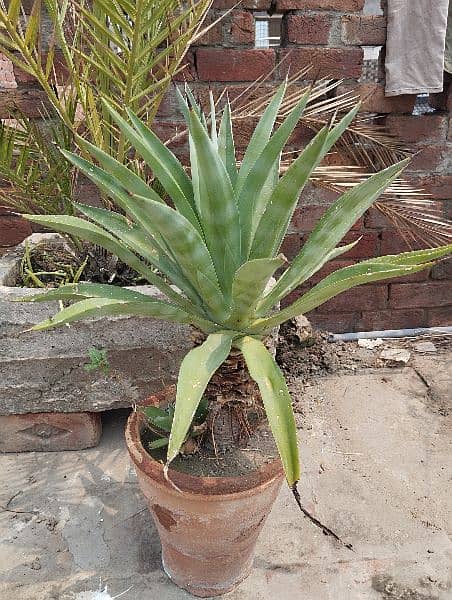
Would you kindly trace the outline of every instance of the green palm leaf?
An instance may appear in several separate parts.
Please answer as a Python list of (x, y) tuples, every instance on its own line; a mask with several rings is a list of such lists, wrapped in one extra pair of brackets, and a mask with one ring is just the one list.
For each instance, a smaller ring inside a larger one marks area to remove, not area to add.
[(221, 320), (229, 313), (229, 307), (225, 304), (223, 296), (219, 286), (212, 259), (201, 236), (188, 220), (176, 211), (166, 205), (134, 195), (134, 201), (142, 206), (148, 213), (150, 218), (154, 223), (155, 228), (159, 231), (167, 246), (171, 248), (173, 255), (183, 274), (195, 289), (199, 291), (200, 295), (214, 317)]
[(131, 251), (142, 256), (145, 260), (153, 265), (161, 272), (168, 276), (174, 284), (178, 286), (194, 304), (198, 305), (201, 301), (195, 289), (191, 286), (189, 281), (183, 275), (177, 262), (168, 259), (166, 254), (157, 243), (154, 238), (139, 225), (116, 213), (108, 210), (79, 204), (74, 204), (77, 209), (91, 220), (123, 242)]
[(190, 117), (190, 135), (196, 155), (196, 161), (197, 171), (200, 183), (200, 218), (202, 222), (206, 243), (213, 260), (220, 284), (226, 297), (230, 296), (232, 280), (235, 272), (241, 261), (241, 241), (239, 217), (238, 209), (234, 199), (234, 192), (226, 169), (198, 116), (191, 110)]
[(168, 447), (167, 465), (176, 457), (183, 443), (205, 390), (212, 376), (229, 355), (233, 337), (227, 333), (221, 332), (209, 335), (205, 342), (188, 353), (182, 362), (178, 378), (175, 411)]
[(349, 267), (345, 267), (329, 275), (300, 298), (288, 307), (280, 311), (274, 316), (258, 321), (254, 327), (250, 327), (251, 332), (256, 326), (259, 331), (269, 331), (274, 327), (298, 315), (306, 313), (316, 308), (335, 296), (353, 287), (386, 279), (412, 274), (430, 267), (435, 263), (428, 262), (417, 265), (408, 265), (388, 262), (386, 263), (369, 260)]
[[(259, 156), (254, 163), (245, 179), (237, 199), (240, 215), (242, 234), (242, 253), (245, 257), (249, 256), (250, 247), (254, 234), (262, 216), (269, 202), (279, 174), (279, 162), (282, 151), (300, 118), (308, 101), (309, 95), (305, 94), (277, 130), (271, 137)], [(264, 190), (267, 182), (268, 191)]]
[(326, 212), (319, 221), (300, 252), (272, 290), (263, 300), (259, 308), (259, 314), (263, 314), (275, 304), (318, 270), (325, 262), (329, 254), (352, 226), (372, 204), (390, 183), (399, 176), (409, 161), (405, 160), (376, 174), (361, 184), (353, 188), (340, 197)]
[[(91, 299), (82, 300), (62, 310), (54, 316), (32, 327), (31, 330), (42, 330), (83, 319), (93, 316), (97, 317), (117, 315), (133, 315), (151, 317), (179, 323), (192, 323), (197, 319), (176, 306), (158, 300), (132, 301), (121, 301), (110, 298), (89, 298)], [(214, 328), (213, 324), (203, 321), (199, 318), (198, 323), (204, 327), (207, 326), (208, 331)]]
[(351, 111), (335, 126), (330, 128), (326, 127), (319, 132), (300, 155), (292, 164), (274, 188), (273, 192), (268, 200), (266, 209), (256, 226), (250, 255), (253, 259), (270, 255), (274, 255), (278, 252), (285, 235), (300, 195), (312, 173), (343, 133), (358, 111), (359, 105)]
[(69, 234), (75, 237), (89, 241), (100, 246), (113, 254), (140, 274), (150, 283), (154, 285), (164, 294), (182, 308), (197, 313), (193, 305), (176, 292), (160, 277), (132, 252), (128, 249), (110, 234), (96, 225), (78, 217), (54, 215), (56, 216), (24, 215), (24, 217), (31, 221), (50, 228), (51, 230)]
[(234, 277), (232, 288), (233, 310), (227, 324), (236, 329), (246, 328), (249, 321), (254, 320), (254, 314), (257, 304), (266, 288), (270, 279), (278, 268), (284, 264), (285, 260), (283, 256), (272, 259), (258, 259), (246, 262), (238, 269)]
[(254, 131), (243, 158), (238, 177), (236, 187), (237, 196), (241, 192), (249, 172), (265, 147), (269, 140), (287, 88), (287, 82), (283, 82), (268, 105), (257, 125)]
[(126, 288), (105, 284), (83, 283), (74, 283), (60, 286), (59, 288), (53, 289), (33, 295), (21, 298), (15, 301), (28, 302), (45, 302), (55, 300), (79, 300), (93, 298), (101, 298), (131, 302), (138, 301), (151, 301), (156, 300), (151, 297), (136, 291)]
[(244, 356), (250, 375), (258, 384), (269, 423), (279, 451), (288, 483), (290, 487), (295, 486), (300, 477), (300, 466), (298, 452), (296, 425), (290, 396), (287, 386), (281, 371), (271, 355), (262, 342), (251, 337), (244, 337), (237, 344)]
[(238, 174), (236, 161), (234, 140), (233, 136), (231, 112), (229, 100), (227, 99), (222, 118), (219, 131), (218, 148), (219, 155), (225, 167), (232, 185), (235, 189)]

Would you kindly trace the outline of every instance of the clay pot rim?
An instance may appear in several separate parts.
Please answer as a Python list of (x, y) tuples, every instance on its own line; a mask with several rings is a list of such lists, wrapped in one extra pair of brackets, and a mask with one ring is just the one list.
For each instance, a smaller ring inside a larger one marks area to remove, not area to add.
[[(139, 412), (133, 410), (128, 419), (125, 432), (126, 442), (130, 456), (137, 469), (152, 479), (155, 483), (164, 487), (174, 494), (193, 495), (197, 497), (202, 496), (205, 500), (213, 499), (220, 494), (223, 498), (229, 496), (233, 499), (242, 496), (247, 496), (257, 487), (265, 488), (272, 483), (275, 479), (283, 477), (283, 467), (279, 458), (269, 463), (263, 465), (259, 468), (244, 475), (233, 477), (204, 477), (191, 475), (169, 468), (167, 474), (174, 487), (164, 476), (163, 464), (153, 459), (144, 448), (141, 442), (141, 433), (145, 423), (145, 417)], [(174, 385), (152, 396), (146, 400), (146, 404), (157, 406), (167, 402), (174, 392)]]

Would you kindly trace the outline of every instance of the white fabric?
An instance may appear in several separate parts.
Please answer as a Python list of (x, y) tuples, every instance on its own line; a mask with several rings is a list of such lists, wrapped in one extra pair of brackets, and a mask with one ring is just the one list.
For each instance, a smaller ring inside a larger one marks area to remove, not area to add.
[(388, 25), (386, 51), (386, 96), (394, 96), (405, 94), (435, 93), (443, 91), (443, 76), (446, 34), (449, 0), (388, 0)]

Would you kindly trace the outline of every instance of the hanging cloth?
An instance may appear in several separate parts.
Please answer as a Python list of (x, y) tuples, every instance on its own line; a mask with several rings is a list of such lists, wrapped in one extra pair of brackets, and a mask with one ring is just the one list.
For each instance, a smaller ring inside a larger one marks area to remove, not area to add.
[(446, 32), (448, 18), (449, 0), (388, 0), (388, 23), (385, 66), (386, 72), (386, 96), (394, 96), (405, 94), (437, 93), (443, 91), (443, 75), (445, 55)]
[(444, 70), (451, 74), (452, 74), (452, 0), (450, 0), (449, 5), (449, 9), (447, 27), (445, 53)]

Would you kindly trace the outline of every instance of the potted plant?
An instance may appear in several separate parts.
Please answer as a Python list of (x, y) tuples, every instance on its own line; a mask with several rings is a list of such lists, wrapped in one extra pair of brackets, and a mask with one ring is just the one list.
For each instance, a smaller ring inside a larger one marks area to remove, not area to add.
[[(288, 387), (265, 342), (274, 328), (290, 318), (309, 311), (351, 287), (420, 271), (452, 251), (452, 245), (367, 260), (335, 271), (282, 309), (278, 304), (330, 260), (357, 244), (338, 246), (343, 236), (400, 173), (409, 161), (393, 165), (347, 191), (325, 212), (296, 258), (289, 265), (279, 250), (300, 194), (310, 176), (356, 115), (358, 106), (338, 122), (325, 125), (280, 178), (280, 155), (305, 108), (309, 94), (305, 94), (274, 132), (274, 126), (286, 87), (282, 84), (259, 121), (239, 167), (236, 160), (229, 107), (227, 102), (218, 128), (213, 101), (210, 116), (206, 118), (187, 89), (188, 99), (179, 97), (189, 130), (190, 174), (149, 128), (130, 110), (126, 121), (109, 103), (104, 106), (126, 140), (160, 182), (171, 205), (136, 174), (97, 146), (78, 140), (98, 165), (63, 149), (63, 154), (95, 183), (124, 214), (77, 204), (81, 216), (27, 216), (35, 223), (94, 242), (116, 255), (159, 289), (164, 297), (151, 297), (132, 290), (98, 284), (78, 283), (30, 297), (26, 301), (68, 300), (72, 303), (32, 329), (41, 330), (91, 316), (137, 314), (193, 325), (197, 332), (197, 345), (183, 358), (174, 399), (170, 389), (150, 399), (154, 409), (133, 412), (128, 421), (126, 437), (129, 450), (162, 540), (164, 569), (178, 585), (201, 597), (226, 593), (247, 575), (251, 566), (255, 542), (284, 477), (296, 496), (300, 470), (295, 423)], [(204, 443), (223, 446), (231, 445), (231, 429), (242, 433), (232, 439), (246, 439), (267, 421), (280, 457), (242, 476), (204, 477), (179, 472), (170, 466), (197, 430), (191, 425), (203, 397), (208, 403), (203, 435)], [(146, 449), (145, 432), (156, 427), (160, 432), (152, 447), (168, 443), (166, 458), (161, 462)], [(214, 429), (214, 420), (227, 410), (230, 428)], [(277, 271), (281, 273), (274, 285), (268, 284)], [(157, 411), (171, 405), (165, 416)], [(168, 440), (163, 434), (171, 428)]]

